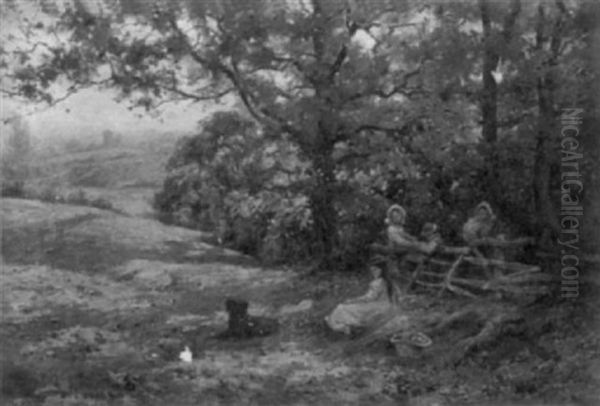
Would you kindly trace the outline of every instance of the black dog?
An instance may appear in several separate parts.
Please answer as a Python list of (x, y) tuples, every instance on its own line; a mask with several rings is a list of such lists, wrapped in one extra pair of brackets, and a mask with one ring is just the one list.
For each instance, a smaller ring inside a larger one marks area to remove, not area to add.
[(246, 338), (266, 336), (275, 333), (278, 329), (278, 322), (274, 319), (263, 317), (250, 316), (248, 313), (248, 302), (243, 300), (235, 299), (226, 299), (225, 306), (229, 316), (228, 325), (228, 329), (219, 335), (219, 338)]

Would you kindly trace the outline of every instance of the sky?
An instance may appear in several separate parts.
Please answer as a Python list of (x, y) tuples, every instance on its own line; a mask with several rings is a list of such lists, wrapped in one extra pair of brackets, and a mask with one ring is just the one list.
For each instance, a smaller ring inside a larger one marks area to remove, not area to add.
[[(196, 129), (199, 121), (207, 117), (213, 110), (225, 107), (211, 102), (192, 103), (184, 102), (165, 104), (154, 115), (140, 108), (130, 110), (128, 101), (117, 102), (115, 98), (116, 92), (109, 90), (88, 89), (79, 92), (50, 108), (42, 104), (36, 105), (8, 99), (4, 97), (0, 100), (0, 114), (2, 121), (17, 115), (22, 116), (29, 128), (33, 137), (39, 139), (64, 139), (98, 137), (107, 129), (125, 135), (138, 135), (147, 132), (159, 132), (188, 133)], [(21, 31), (15, 20), (11, 21), (2, 17), (4, 35), (11, 34), (12, 39), (7, 45), (8, 49), (12, 44), (15, 48), (23, 41)], [(373, 45), (373, 39), (365, 32), (360, 29), (352, 40), (369, 50)], [(22, 10), (35, 21), (43, 19), (41, 14), (32, 11)], [(44, 41), (53, 41), (53, 37), (40, 34)], [(7, 125), (1, 125), (0, 132), (7, 133)], [(420, 21), (424, 16), (417, 16)]]
[[(133, 134), (138, 135), (147, 132), (162, 132), (187, 133), (195, 130), (200, 120), (208, 116), (210, 112), (223, 107), (215, 102), (181, 102), (164, 104), (153, 113), (147, 112), (142, 108), (130, 109), (129, 100), (116, 101), (116, 91), (108, 89), (88, 89), (80, 91), (51, 107), (45, 104), (20, 101), (10, 98), (3, 93), (0, 96), (0, 135), (3, 139), (11, 130), (11, 125), (4, 122), (11, 117), (20, 116), (27, 125), (34, 139), (65, 139), (95, 137), (100, 136), (105, 129), (125, 135)], [(16, 18), (12, 19), (3, 14), (0, 23), (0, 39), (4, 40), (3, 47), (8, 53), (25, 43), (23, 32)], [(50, 18), (40, 13), (26, 9), (27, 2), (23, 2), (20, 12), (31, 20), (48, 23)], [(52, 44), (56, 42), (52, 36), (42, 33), (34, 33), (34, 39), (39, 39)], [(64, 94), (65, 85), (58, 84), (54, 93), (57, 98)], [(34, 61), (36, 56), (34, 52), (31, 56)]]
[(64, 139), (94, 137), (98, 136), (105, 130), (109, 130), (127, 135), (139, 135), (145, 132), (163, 132), (188, 133), (196, 129), (199, 121), (204, 118), (212, 111), (223, 107), (211, 102), (197, 103), (181, 102), (164, 105), (160, 108), (158, 114), (152, 114), (139, 107), (130, 111), (128, 101), (117, 102), (114, 97), (114, 93), (107, 90), (103, 91), (88, 89), (75, 94), (63, 101), (49, 108), (42, 104), (36, 105), (20, 103), (3, 97), (0, 103), (2, 120), (19, 114), (23, 117), (29, 128), (33, 137), (39, 139)]

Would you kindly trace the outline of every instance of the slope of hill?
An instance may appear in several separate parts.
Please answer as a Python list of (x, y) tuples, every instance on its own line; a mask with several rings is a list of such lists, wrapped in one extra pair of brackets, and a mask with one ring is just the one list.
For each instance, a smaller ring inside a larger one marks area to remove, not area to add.
[(160, 188), (166, 173), (165, 166), (178, 137), (173, 135), (155, 136), (148, 139), (134, 140), (128, 139), (115, 146), (106, 146), (91, 145), (70, 152), (66, 146), (57, 146), (52, 150), (38, 150), (29, 163), (29, 174), (25, 182), (26, 196), (51, 201), (92, 201), (98, 199), (109, 203), (118, 211), (135, 216), (151, 217), (153, 213), (152, 203), (154, 195)]
[[(600, 365), (599, 341), (592, 324), (584, 325), (581, 320), (598, 320), (597, 302), (571, 309), (563, 305), (555, 308), (551, 318), (538, 316), (549, 310), (534, 307), (524, 322), (529, 326), (540, 325), (536, 337), (505, 332), (502, 340), (459, 365), (452, 361), (458, 339), (472, 333), (472, 325), (457, 326), (443, 335), (434, 335), (432, 348), (412, 358), (400, 357), (382, 342), (343, 354), (344, 342), (328, 333), (321, 322), (336, 304), (363, 291), (366, 282), (357, 276), (335, 274), (315, 279), (303, 278), (288, 271), (260, 268), (251, 258), (207, 244), (205, 233), (161, 224), (153, 220), (121, 215), (110, 211), (16, 199), (2, 199), (2, 319), (0, 323), (0, 375), (2, 404), (29, 405), (139, 405), (190, 404), (235, 405), (281, 404), (385, 405), (518, 404), (594, 404), (600, 397), (597, 372)], [(215, 336), (228, 325), (222, 302), (231, 295), (251, 301), (250, 314), (278, 318), (280, 331), (268, 337), (245, 340), (220, 340)], [(400, 304), (403, 317), (418, 322), (433, 317), (444, 317), (468, 304), (455, 297), (442, 300), (425, 295), (405, 295)], [(192, 363), (180, 362), (179, 353), (187, 346), (193, 355)]]
[[(123, 216), (110, 211), (17, 199), (2, 199), (1, 219), (4, 228), (2, 237), (3, 275), (2, 319), (0, 332), (2, 397), (6, 403), (40, 405), (52, 404), (93, 405), (126, 404), (244, 404), (284, 403), (303, 402), (315, 396), (328, 404), (340, 399), (363, 404), (385, 404), (392, 399), (380, 393), (384, 383), (383, 375), (374, 366), (381, 363), (381, 359), (363, 357), (356, 365), (318, 353), (322, 347), (296, 341), (313, 328), (298, 328), (310, 306), (289, 306), (307, 298), (308, 290), (299, 288), (299, 280), (289, 271), (262, 269), (251, 259), (235, 252), (214, 247), (203, 242), (204, 233), (160, 224), (153, 220)], [(283, 331), (271, 338), (243, 342), (215, 340), (215, 334), (226, 328), (227, 318), (222, 308), (224, 299), (231, 295), (250, 299), (252, 314), (279, 317)], [(191, 364), (180, 364), (178, 354), (186, 346), (192, 349), (194, 360)], [(338, 351), (334, 343), (330, 355)]]
[(32, 176), (30, 180), (35, 184), (52, 184), (77, 187), (95, 187), (116, 188), (130, 186), (160, 186), (164, 173), (164, 168), (170, 152), (168, 148), (160, 149), (151, 149), (128, 147), (114, 147), (112, 148), (100, 148), (82, 152), (68, 153), (43, 158), (34, 165), (31, 169)]

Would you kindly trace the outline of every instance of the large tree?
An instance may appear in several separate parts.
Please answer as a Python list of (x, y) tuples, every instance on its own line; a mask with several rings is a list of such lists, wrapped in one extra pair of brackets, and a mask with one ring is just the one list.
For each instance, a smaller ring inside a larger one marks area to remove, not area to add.
[[(340, 192), (339, 171), (355, 157), (374, 152), (359, 148), (376, 132), (393, 136), (407, 135), (411, 126), (440, 107), (419, 104), (437, 83), (429, 84), (422, 78), (435, 55), (423, 45), (410, 39), (422, 34), (430, 22), (418, 13), (423, 11), (408, 3), (380, 1), (368, 2), (314, 0), (302, 2), (265, 1), (145, 1), (125, 0), (118, 2), (74, 2), (62, 10), (42, 1), (41, 8), (59, 18), (55, 24), (32, 22), (28, 29), (53, 33), (55, 41), (38, 40), (34, 32), (26, 32), (26, 42), (37, 52), (35, 63), (30, 60), (31, 54), (20, 53), (20, 68), (14, 71), (10, 88), (3, 91), (51, 102), (50, 85), (58, 80), (68, 80), (68, 92), (93, 84), (119, 87), (123, 93), (149, 109), (168, 99), (209, 100), (234, 96), (245, 108), (248, 114), (272, 136), (285, 138), (298, 147), (302, 158), (310, 163), (310, 181), (306, 187), (313, 218), (313, 236), (320, 250), (317, 256), (327, 263), (336, 243), (337, 227), (336, 197)], [(387, 150), (391, 143), (379, 142), (380, 150)]]
[[(318, 249), (316, 255), (328, 266), (339, 236), (340, 204), (351, 187), (370, 188), (395, 200), (408, 177), (413, 179), (412, 202), (405, 192), (400, 200), (428, 212), (439, 205), (443, 213), (454, 203), (450, 191), (454, 180), (468, 187), (468, 200), (491, 199), (516, 222), (523, 223), (532, 215), (540, 226), (557, 230), (551, 202), (551, 169), (556, 165), (555, 140), (557, 112), (557, 96), (572, 84), (582, 91), (583, 56), (591, 24), (576, 25), (590, 6), (559, 2), (441, 2), (322, 0), (289, 1), (179, 0), (145, 0), (93, 1), (74, 0), (70, 2), (2, 2), (5, 14), (15, 15), (10, 41), (1, 49), (2, 91), (12, 96), (53, 103), (86, 86), (104, 86), (120, 89), (123, 96), (149, 110), (171, 100), (223, 100), (240, 105), (266, 138), (290, 142), (309, 169), (302, 181), (302, 191), (309, 199), (312, 216), (312, 239)], [(557, 84), (556, 75), (572, 75), (570, 83)], [(470, 137), (480, 123), (481, 140)], [(475, 152), (464, 143), (485, 147)], [(469, 180), (473, 173), (483, 173), (479, 180)], [(39, 16), (35, 21), (23, 17)]]

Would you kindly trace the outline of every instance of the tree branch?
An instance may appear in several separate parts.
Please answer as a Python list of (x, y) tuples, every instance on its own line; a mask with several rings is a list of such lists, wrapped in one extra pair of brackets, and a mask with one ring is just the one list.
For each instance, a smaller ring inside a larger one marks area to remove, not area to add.
[(521, 10), (521, 5), (520, 0), (513, 0), (511, 4), (511, 8), (509, 12), (505, 17), (503, 24), (503, 32), (502, 32), (504, 39), (507, 44), (511, 41), (513, 33), (516, 20)]
[(419, 93), (424, 94), (428, 92), (422, 87), (407, 88), (409, 80), (420, 73), (427, 59), (422, 59), (417, 67), (411, 71), (408, 72), (403, 75), (401, 82), (393, 86), (390, 90), (386, 91), (382, 89), (376, 89), (369, 92), (358, 92), (346, 98), (343, 104), (365, 97), (376, 96), (384, 99), (388, 99), (396, 94), (403, 95), (408, 97)]
[[(14, 118), (18, 116), (29, 116), (34, 114), (38, 114), (49, 109), (62, 102), (81, 90), (96, 85), (103, 83), (103, 81), (84, 85), (80, 84), (69, 87), (64, 95), (55, 98), (51, 98), (51, 100), (44, 100), (45, 104), (45, 108), (27, 113), (2, 119), (3, 123), (7, 123)], [(31, 102), (31, 99), (25, 96), (18, 92), (11, 91), (6, 89), (0, 89), (0, 93), (4, 93), (12, 97), (25, 97), (25, 100)]]
[(233, 69), (229, 68), (220, 61), (216, 60), (209, 60), (196, 51), (189, 41), (185, 33), (180, 29), (173, 16), (169, 21), (172, 28), (186, 47), (191, 57), (202, 66), (208, 69), (215, 70), (225, 75), (233, 85), (242, 102), (245, 106), (250, 114), (259, 122), (272, 125), (273, 123), (265, 117), (256, 109), (251, 100), (253, 98), (237, 76), (235, 71), (236, 67), (233, 63)]
[(208, 95), (201, 96), (197, 94), (187, 92), (181, 89), (176, 86), (172, 86), (158, 85), (162, 89), (171, 92), (186, 98), (191, 99), (195, 102), (210, 100), (218, 99), (234, 91), (234, 88), (228, 88), (222, 91)]
[[(334, 62), (330, 68), (328, 76), (328, 80), (332, 81), (340, 69), (345, 60), (347, 56), (348, 50), (348, 44), (344, 43), (341, 48), (336, 57)], [(351, 40), (359, 28), (358, 24), (352, 21), (346, 20), (346, 25), (348, 30), (349, 38), (347, 39)], [(349, 13), (346, 9), (346, 18)]]
[(379, 125), (373, 124), (363, 124), (354, 129), (354, 132), (357, 133), (364, 131), (376, 131), (388, 133), (403, 133), (407, 131), (408, 127), (417, 121), (421, 117), (417, 117), (410, 120), (400, 127), (387, 127)]

